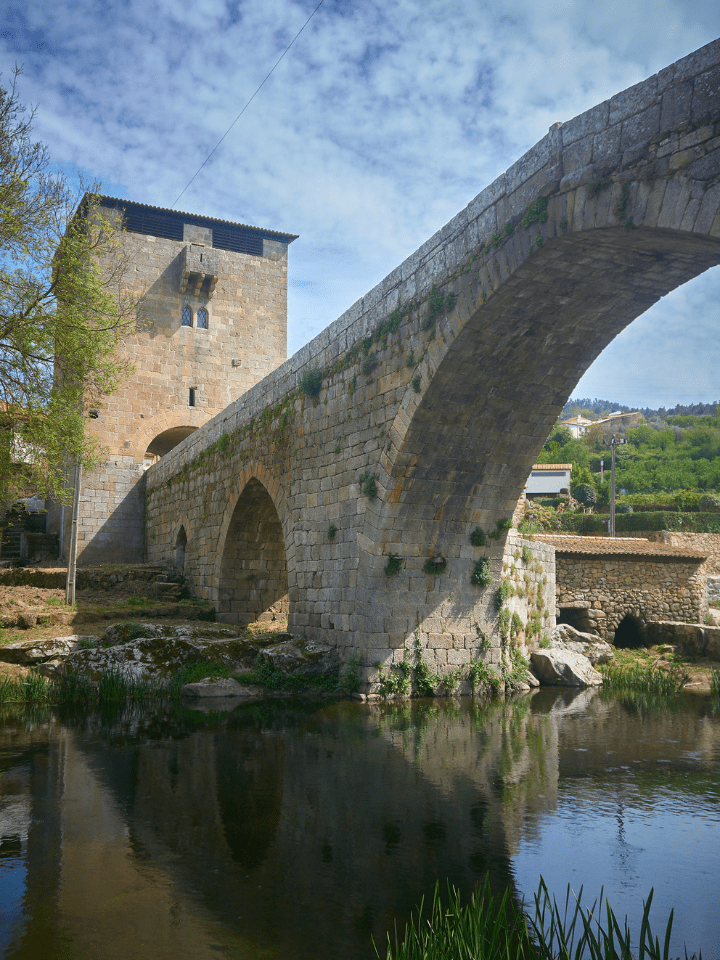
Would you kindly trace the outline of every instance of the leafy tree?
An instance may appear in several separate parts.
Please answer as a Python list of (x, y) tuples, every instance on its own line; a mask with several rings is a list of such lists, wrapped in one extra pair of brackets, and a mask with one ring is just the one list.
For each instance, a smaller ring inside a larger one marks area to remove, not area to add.
[(64, 178), (49, 174), (46, 146), (32, 140), (33, 113), (26, 113), (18, 98), (16, 85), (18, 69), (9, 88), (0, 85), (0, 502), (26, 491), (40, 492), (65, 499), (64, 467), (79, 459), (87, 469), (97, 465), (102, 453), (93, 437), (85, 433), (86, 412), (114, 390), (129, 368), (115, 357), (117, 344), (135, 322), (136, 303), (122, 293), (125, 262), (114, 223), (99, 215), (96, 185), (81, 198), (69, 189)]
[(576, 486), (573, 492), (573, 497), (586, 507), (594, 506), (598, 501), (598, 497), (594, 487), (590, 484), (581, 483)]

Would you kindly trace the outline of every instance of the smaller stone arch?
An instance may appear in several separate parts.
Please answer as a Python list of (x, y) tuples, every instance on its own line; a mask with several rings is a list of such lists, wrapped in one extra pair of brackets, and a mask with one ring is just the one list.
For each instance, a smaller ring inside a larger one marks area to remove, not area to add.
[(621, 619), (615, 630), (612, 642), (615, 647), (621, 649), (634, 649), (645, 645), (644, 625), (640, 618), (628, 612)]
[(254, 471), (248, 469), (247, 476), (242, 476), (239, 496), (228, 507), (222, 527), (220, 542), (222, 546), (216, 562), (216, 604), (219, 619), (226, 622), (245, 623), (257, 620), (277, 620), (289, 617), (289, 583), (286, 538), (281, 516), (284, 511), (284, 499), (279, 503), (279, 486), (258, 463)]
[(174, 564), (176, 572), (180, 575), (184, 575), (185, 556), (187, 541), (188, 540), (184, 524), (181, 526), (176, 538), (175, 545), (175, 551)]

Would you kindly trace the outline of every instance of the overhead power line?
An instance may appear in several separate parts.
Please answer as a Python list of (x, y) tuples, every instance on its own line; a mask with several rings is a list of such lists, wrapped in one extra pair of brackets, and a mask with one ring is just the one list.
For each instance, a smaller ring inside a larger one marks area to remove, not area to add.
[(180, 199), (190, 186), (241, 117), (253, 101), (261, 89), (273, 73), (282, 60), (289, 51), (322, 4), (325, 0), (320, 1), (297, 33), (288, 45), (270, 70), (212, 150), (208, 155), (173, 203), (170, 209), (174, 208)]

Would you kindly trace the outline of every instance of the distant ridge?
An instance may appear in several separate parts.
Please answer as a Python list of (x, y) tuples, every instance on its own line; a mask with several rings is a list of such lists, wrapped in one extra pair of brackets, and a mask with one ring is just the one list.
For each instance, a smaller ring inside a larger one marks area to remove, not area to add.
[(720, 411), (720, 400), (712, 403), (700, 403), (685, 405), (679, 404), (671, 408), (662, 407), (655, 409), (647, 407), (631, 407), (608, 400), (595, 398), (571, 398), (565, 405), (562, 412), (561, 419), (566, 419), (577, 414), (582, 410), (589, 410), (597, 417), (610, 412), (625, 412), (640, 411), (648, 419), (662, 418), (681, 415), (712, 416)]

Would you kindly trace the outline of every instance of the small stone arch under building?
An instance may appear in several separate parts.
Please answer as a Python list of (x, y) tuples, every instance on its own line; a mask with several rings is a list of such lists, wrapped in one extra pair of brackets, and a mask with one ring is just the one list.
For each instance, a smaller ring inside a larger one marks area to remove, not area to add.
[(289, 615), (288, 568), (284, 534), (278, 511), (266, 486), (253, 476), (245, 485), (236, 503), (222, 548), (219, 576), (217, 609), (219, 621), (236, 623), (287, 619)]

